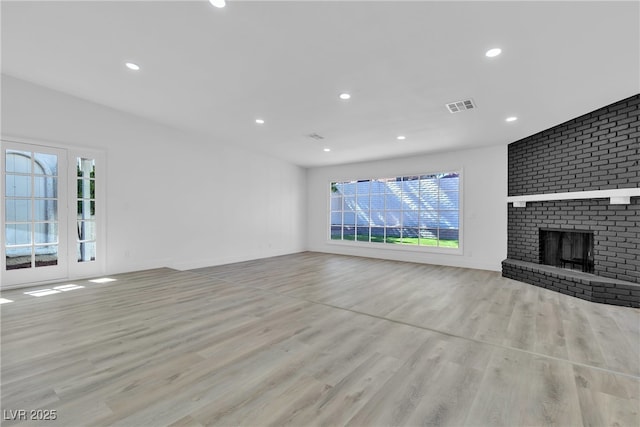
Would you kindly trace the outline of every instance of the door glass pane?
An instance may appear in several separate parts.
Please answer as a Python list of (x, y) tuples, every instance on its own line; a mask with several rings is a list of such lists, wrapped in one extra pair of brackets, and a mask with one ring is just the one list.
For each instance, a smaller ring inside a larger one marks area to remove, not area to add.
[(6, 232), (7, 246), (11, 246), (28, 244), (32, 244), (32, 227), (31, 223), (19, 223), (17, 224), (5, 224)]
[(38, 198), (57, 198), (57, 178), (40, 176), (36, 176), (34, 186), (34, 196)]
[(58, 237), (58, 226), (56, 222), (49, 222), (45, 223), (35, 223), (35, 243), (57, 243)]
[(38, 267), (57, 265), (58, 261), (58, 245), (52, 245), (48, 246), (35, 246), (35, 266)]
[(32, 246), (27, 247), (11, 248), (6, 248), (6, 269), (11, 270), (27, 268), (31, 268), (31, 254)]
[(77, 258), (78, 262), (95, 261), (96, 249), (96, 242), (78, 242), (77, 245)]
[(93, 218), (95, 215), (95, 201), (91, 200), (81, 200), (83, 201), (78, 201), (77, 206), (77, 213), (79, 218)]
[(95, 159), (76, 158), (77, 177), (77, 248), (78, 262), (86, 262), (95, 261), (96, 257), (96, 216), (95, 193)]
[(40, 174), (58, 176), (58, 160), (56, 155), (52, 154), (39, 153), (35, 153), (36, 174)]
[(7, 174), (5, 178), (5, 195), (8, 197), (31, 197), (31, 175), (15, 175)]
[(5, 230), (6, 236), (5, 249), (7, 270), (52, 265), (57, 265), (59, 233), (57, 220), (58, 216), (58, 181), (56, 177), (58, 170), (58, 156), (53, 154), (11, 150), (5, 150), (5, 173)]
[(5, 205), (6, 209), (5, 217), (7, 222), (27, 222), (31, 220), (31, 199), (6, 199)]
[(84, 179), (77, 179), (78, 197), (80, 199), (85, 198), (87, 199), (94, 198), (94, 180)]
[(78, 240), (80, 241), (95, 240), (96, 238), (95, 221), (78, 221), (77, 227), (78, 229)]
[(29, 152), (13, 150), (7, 150), (5, 160), (6, 158), (6, 172), (9, 173), (31, 173), (31, 153)]
[(56, 199), (38, 199), (34, 201), (34, 221), (58, 221), (58, 203)]

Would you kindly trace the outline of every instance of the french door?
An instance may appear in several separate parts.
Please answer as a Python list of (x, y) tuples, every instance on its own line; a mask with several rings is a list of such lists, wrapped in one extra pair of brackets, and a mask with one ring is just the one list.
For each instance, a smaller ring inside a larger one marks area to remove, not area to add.
[(102, 263), (97, 262), (99, 224), (96, 220), (96, 179), (95, 175), (96, 159), (91, 156), (79, 156), (75, 151), (45, 146), (2, 141), (0, 146), (2, 150), (2, 253), (0, 284), (2, 288), (14, 287), (25, 284), (54, 281), (81, 275), (100, 274)]

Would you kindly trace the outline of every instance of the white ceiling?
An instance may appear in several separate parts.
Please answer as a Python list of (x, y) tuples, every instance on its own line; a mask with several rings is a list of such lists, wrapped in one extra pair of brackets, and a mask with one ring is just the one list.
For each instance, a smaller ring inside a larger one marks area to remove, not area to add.
[[(509, 143), (640, 92), (640, 4), (636, 2), (586, 2), (280, 1), (228, 1), (225, 9), (214, 8), (206, 1), (120, 1), (12, 2), (2, 0), (2, 69), (3, 73), (208, 137), (207, 141), (248, 147), (304, 166), (317, 166)], [(445, 107), (445, 103), (469, 98), (476, 102), (478, 109), (451, 115)], [(504, 54), (492, 59), (484, 56), (486, 49), (500, 46)], [(142, 70), (135, 73), (123, 67), (126, 60), (138, 63)], [(341, 91), (353, 94), (347, 102), (338, 99)], [(315, 132), (325, 137), (321, 142), (305, 136)], [(516, 115), (520, 120), (506, 124), (505, 117)], [(265, 118), (265, 125), (255, 125), (255, 118)], [(396, 141), (397, 135), (406, 135), (406, 141)]]

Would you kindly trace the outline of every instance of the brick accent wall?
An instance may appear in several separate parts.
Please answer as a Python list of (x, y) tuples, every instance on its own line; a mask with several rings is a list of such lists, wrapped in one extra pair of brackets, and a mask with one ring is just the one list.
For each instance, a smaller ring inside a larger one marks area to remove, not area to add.
[[(640, 93), (513, 143), (508, 146), (508, 192), (510, 196), (551, 193), (640, 187)], [(575, 279), (559, 270), (559, 279), (565, 286), (562, 291), (584, 299), (623, 305), (640, 306), (640, 296), (629, 289), (640, 283), (640, 198), (632, 197), (630, 205), (611, 205), (608, 199), (529, 202), (525, 208), (508, 207), (508, 257), (503, 264), (504, 276), (556, 290), (558, 283), (549, 278), (556, 274), (519, 262), (539, 264), (539, 228), (594, 231), (594, 275), (615, 281), (606, 287), (589, 278)], [(620, 288), (630, 292), (625, 298), (632, 300), (629, 304), (616, 296), (621, 294)], [(579, 287), (580, 280), (584, 286), (594, 286), (595, 290)]]
[(638, 94), (513, 143), (508, 146), (508, 196), (577, 191), (640, 187), (640, 94)]

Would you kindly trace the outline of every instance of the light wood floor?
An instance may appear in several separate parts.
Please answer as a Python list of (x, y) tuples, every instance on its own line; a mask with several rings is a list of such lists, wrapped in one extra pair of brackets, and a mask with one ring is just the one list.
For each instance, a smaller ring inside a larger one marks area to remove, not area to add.
[[(86, 288), (39, 297), (24, 294), (25, 289), (3, 292), (1, 296), (15, 301), (1, 306), (1, 372), (3, 417), (8, 410), (56, 409), (58, 420), (38, 425), (198, 426), (203, 425), (350, 425), (359, 426), (413, 425), (541, 426), (640, 426), (640, 310), (596, 304), (507, 279), (493, 272), (312, 253), (304, 253), (184, 272), (162, 269), (112, 276), (118, 281), (102, 284), (73, 282)], [(39, 424), (3, 420), (3, 426)]]

